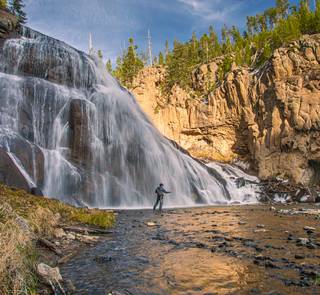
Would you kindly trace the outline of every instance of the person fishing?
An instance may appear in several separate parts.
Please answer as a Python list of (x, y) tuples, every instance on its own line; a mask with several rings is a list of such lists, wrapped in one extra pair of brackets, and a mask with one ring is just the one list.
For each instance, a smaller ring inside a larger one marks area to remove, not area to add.
[(168, 194), (172, 192), (170, 192), (165, 190), (164, 186), (162, 183), (156, 188), (155, 193), (157, 196), (156, 202), (153, 208), (153, 211), (155, 211), (159, 203), (159, 212), (162, 212), (163, 200), (164, 194)]

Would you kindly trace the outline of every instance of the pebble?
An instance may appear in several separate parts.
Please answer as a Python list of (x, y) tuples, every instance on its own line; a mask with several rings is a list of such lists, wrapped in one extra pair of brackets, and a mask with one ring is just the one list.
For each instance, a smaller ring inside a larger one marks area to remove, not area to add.
[(292, 234), (289, 234), (287, 240), (293, 240), (294, 239)]
[(225, 237), (224, 239), (227, 241), (233, 241), (233, 237)]
[(278, 268), (278, 266), (277, 266), (272, 262), (268, 260), (265, 262), (265, 267), (274, 268)]
[(251, 241), (245, 241), (243, 244), (248, 247), (256, 247), (257, 246), (255, 242)]
[(303, 229), (309, 234), (313, 233), (316, 229), (313, 227), (307, 226), (306, 225)]
[(317, 246), (314, 244), (310, 242), (310, 243), (307, 244), (307, 248), (312, 249), (317, 249)]
[(302, 254), (295, 254), (295, 258), (298, 259), (303, 259), (306, 257)]
[(309, 243), (309, 239), (305, 238), (298, 238), (297, 240), (297, 244), (305, 246)]
[(110, 262), (112, 259), (112, 257), (108, 256), (95, 256), (93, 260), (98, 263), (103, 263)]
[(63, 229), (61, 228), (55, 228), (53, 234), (55, 238), (62, 238), (66, 236), (67, 235)]
[(267, 232), (267, 230), (262, 228), (258, 229), (253, 230), (254, 233)]
[(71, 240), (75, 240), (75, 235), (71, 233), (68, 233), (66, 236), (67, 239)]
[(247, 223), (243, 221), (239, 221), (238, 224), (241, 225), (245, 225)]
[(266, 226), (263, 224), (257, 224), (257, 228), (264, 228)]
[(147, 222), (147, 226), (152, 227), (156, 226), (158, 225), (154, 222)]

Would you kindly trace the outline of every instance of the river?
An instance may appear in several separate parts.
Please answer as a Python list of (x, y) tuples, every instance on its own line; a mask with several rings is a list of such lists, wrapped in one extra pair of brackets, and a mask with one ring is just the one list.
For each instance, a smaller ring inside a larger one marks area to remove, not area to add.
[[(61, 268), (63, 277), (72, 281), (76, 288), (76, 294), (135, 294), (290, 294), (320, 294), (320, 250), (319, 220), (314, 215), (296, 214), (282, 214), (266, 205), (253, 205), (249, 206), (209, 207), (180, 209), (171, 209), (162, 214), (155, 214), (150, 210), (119, 211), (113, 234), (104, 241), (93, 247), (85, 249)], [(307, 238), (309, 242), (304, 245), (299, 238)], [(307, 226), (316, 228), (308, 232), (303, 229)]]

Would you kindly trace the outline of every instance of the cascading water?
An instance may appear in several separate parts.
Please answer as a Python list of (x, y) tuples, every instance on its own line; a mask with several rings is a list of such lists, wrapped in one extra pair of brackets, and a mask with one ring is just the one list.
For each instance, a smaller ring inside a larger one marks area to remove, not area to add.
[(15, 180), (0, 173), (0, 178), (7, 182), (19, 181), (19, 186), (24, 188), (39, 187), (46, 195), (58, 198), (68, 202), (100, 207), (141, 207), (150, 206), (154, 201), (154, 189), (161, 182), (174, 193), (167, 198), (168, 206), (186, 206), (200, 204), (230, 203), (235, 200), (242, 202), (256, 202), (255, 191), (237, 191), (234, 180), (225, 177), (227, 172), (221, 170), (221, 165), (208, 167), (190, 157), (159, 133), (142, 112), (131, 94), (110, 76), (99, 61), (59, 41), (25, 28), (21, 38), (7, 40), (0, 51), (0, 149), (8, 167), (13, 167)]

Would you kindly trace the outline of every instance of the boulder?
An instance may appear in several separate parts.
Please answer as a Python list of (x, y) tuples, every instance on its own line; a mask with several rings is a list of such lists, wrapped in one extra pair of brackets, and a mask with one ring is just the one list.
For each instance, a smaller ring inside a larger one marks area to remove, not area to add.
[(37, 271), (40, 276), (47, 282), (58, 282), (62, 281), (62, 277), (60, 273), (60, 271), (58, 267), (53, 268), (43, 263), (41, 263), (37, 265)]
[(39, 187), (32, 187), (30, 191), (31, 193), (32, 194), (36, 196), (44, 196), (43, 192), (42, 191)]
[(315, 203), (315, 199), (314, 196), (310, 195), (305, 195), (301, 197), (299, 201), (301, 203)]
[[(43, 184), (44, 180), (44, 156), (42, 150), (36, 145), (27, 140), (18, 134), (0, 134), (1, 141), (5, 144), (0, 144), (0, 149), (10, 157), (15, 162), (15, 166), (23, 167), (23, 170), (19, 169), (24, 176), (28, 178), (29, 186), (27, 190), (29, 193), (32, 187), (36, 187), (40, 188)], [(26, 189), (25, 186), (13, 185), (19, 188)], [(6, 181), (2, 181), (8, 185), (11, 185)], [(1, 164), (4, 163), (0, 163), (0, 172), (1, 170)], [(6, 152), (10, 149), (10, 153)], [(15, 181), (12, 178), (11, 181)], [(9, 179), (9, 176), (6, 177)]]
[(61, 228), (55, 228), (53, 232), (53, 236), (60, 239), (61, 238), (66, 237), (67, 235), (65, 231)]
[(17, 161), (13, 155), (6, 152), (4, 149), (0, 148), (0, 182), (5, 183), (6, 185), (26, 190), (26, 191), (30, 192), (32, 185), (28, 179), (28, 176), (25, 170), (17, 165)]

